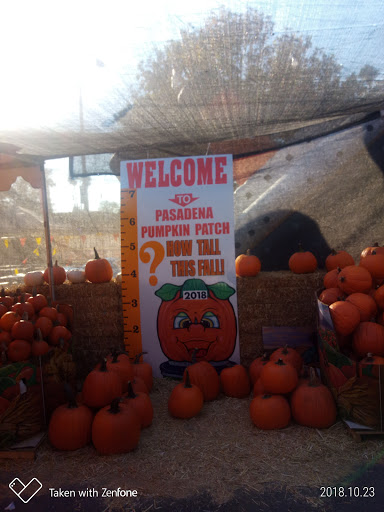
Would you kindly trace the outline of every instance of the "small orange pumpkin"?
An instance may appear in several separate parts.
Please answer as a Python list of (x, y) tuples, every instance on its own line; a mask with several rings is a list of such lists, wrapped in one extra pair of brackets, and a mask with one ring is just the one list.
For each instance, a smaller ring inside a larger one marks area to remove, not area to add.
[(291, 271), (298, 274), (311, 273), (315, 271), (318, 265), (316, 257), (309, 251), (304, 251), (300, 243), (299, 245), (299, 250), (296, 252), (289, 258), (288, 265)]
[[(66, 272), (64, 268), (58, 265), (58, 261), (56, 259), (55, 265), (52, 266), (53, 278), (53, 282), (55, 285), (59, 285), (64, 283), (66, 279)], [(46, 283), (50, 283), (50, 269), (51, 268), (47, 267), (44, 272), (43, 277), (44, 275), (44, 280)]]
[(94, 247), (95, 258), (87, 261), (85, 268), (85, 275), (87, 280), (93, 283), (103, 283), (108, 282), (112, 279), (113, 275), (113, 270), (108, 260), (104, 258), (101, 258)]
[(183, 419), (189, 419), (197, 415), (202, 409), (204, 401), (203, 395), (199, 387), (194, 385), (190, 382), (188, 370), (186, 370), (186, 381), (176, 385), (172, 391), (168, 401), (168, 411), (173, 417)]
[(260, 272), (261, 268), (261, 263), (258, 257), (254, 255), (251, 255), (249, 248), (246, 253), (247, 254), (242, 254), (237, 257), (235, 261), (235, 265), (236, 275), (241, 277), (250, 276), (256, 276)]
[(327, 305), (331, 305), (332, 303), (342, 299), (344, 298), (344, 293), (337, 287), (333, 287), (331, 288), (327, 288), (322, 291), (319, 297), (320, 301)]

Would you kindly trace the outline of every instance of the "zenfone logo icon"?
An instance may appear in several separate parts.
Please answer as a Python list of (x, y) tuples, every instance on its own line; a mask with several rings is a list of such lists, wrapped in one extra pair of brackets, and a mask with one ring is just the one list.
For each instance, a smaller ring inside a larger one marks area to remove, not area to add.
[(42, 483), (36, 478), (32, 478), (26, 485), (20, 479), (16, 477), (9, 483), (9, 487), (24, 503), (28, 503), (36, 494), (42, 487)]
[(196, 197), (193, 197), (193, 193), (186, 193), (184, 194), (175, 194), (175, 197), (172, 199), (168, 199), (171, 201), (179, 205), (180, 206), (185, 207), (200, 198)]

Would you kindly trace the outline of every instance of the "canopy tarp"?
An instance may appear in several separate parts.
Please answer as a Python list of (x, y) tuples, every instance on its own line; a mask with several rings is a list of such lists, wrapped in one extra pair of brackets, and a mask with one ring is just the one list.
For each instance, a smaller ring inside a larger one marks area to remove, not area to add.
[[(17, 39), (14, 24), (4, 22), (0, 39), (4, 53), (1, 64), (2, 78), (0, 89), (0, 150), (7, 153), (37, 156), (47, 159), (68, 156), (118, 153), (111, 170), (104, 165), (104, 171), (118, 173), (119, 158), (141, 158), (228, 152), (240, 156), (272, 150), (316, 137), (362, 121), (384, 108), (384, 55), (381, 51), (384, 15), (384, 4), (379, 0), (360, 2), (285, 0), (249, 2), (226, 1), (220, 8), (215, 1), (195, 2), (187, 6), (162, 1), (149, 9), (147, 4), (133, 6), (125, 1), (95, 2), (67, 2), (60, 7), (38, 0), (20, 10), (16, 4), (3, 7), (2, 20), (17, 19)], [(96, 165), (85, 166), (83, 161), (74, 162), (73, 175), (100, 172)]]

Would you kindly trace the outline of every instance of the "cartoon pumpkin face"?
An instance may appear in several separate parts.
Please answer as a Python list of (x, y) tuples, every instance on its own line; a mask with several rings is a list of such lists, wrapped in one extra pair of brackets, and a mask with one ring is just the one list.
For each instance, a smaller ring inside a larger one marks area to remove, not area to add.
[[(235, 348), (237, 330), (235, 313), (228, 298), (235, 290), (224, 283), (219, 283), (207, 287), (203, 281), (198, 279), (190, 279), (185, 282), (182, 287), (176, 287), (172, 285), (164, 285), (163, 289), (159, 290), (155, 293), (163, 299), (158, 311), (157, 328), (162, 352), (172, 361), (191, 361), (193, 352), (197, 361), (203, 360), (210, 361), (224, 361), (231, 356)], [(164, 287), (173, 287), (168, 293), (164, 292)], [(193, 290), (200, 290), (193, 295)], [(206, 297), (204, 298), (188, 298), (192, 297)]]

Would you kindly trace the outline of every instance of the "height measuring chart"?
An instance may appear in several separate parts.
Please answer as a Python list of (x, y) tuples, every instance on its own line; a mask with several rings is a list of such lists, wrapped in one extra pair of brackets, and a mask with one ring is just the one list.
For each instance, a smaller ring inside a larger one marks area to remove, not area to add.
[(181, 376), (186, 366), (193, 361), (207, 360), (219, 370), (239, 362), (239, 353), (234, 239), (233, 181), (231, 155), (208, 156), (126, 161), (121, 162), (121, 229), (122, 293), (125, 347), (131, 357), (143, 351), (147, 352), (144, 359), (152, 365), (154, 376)]

